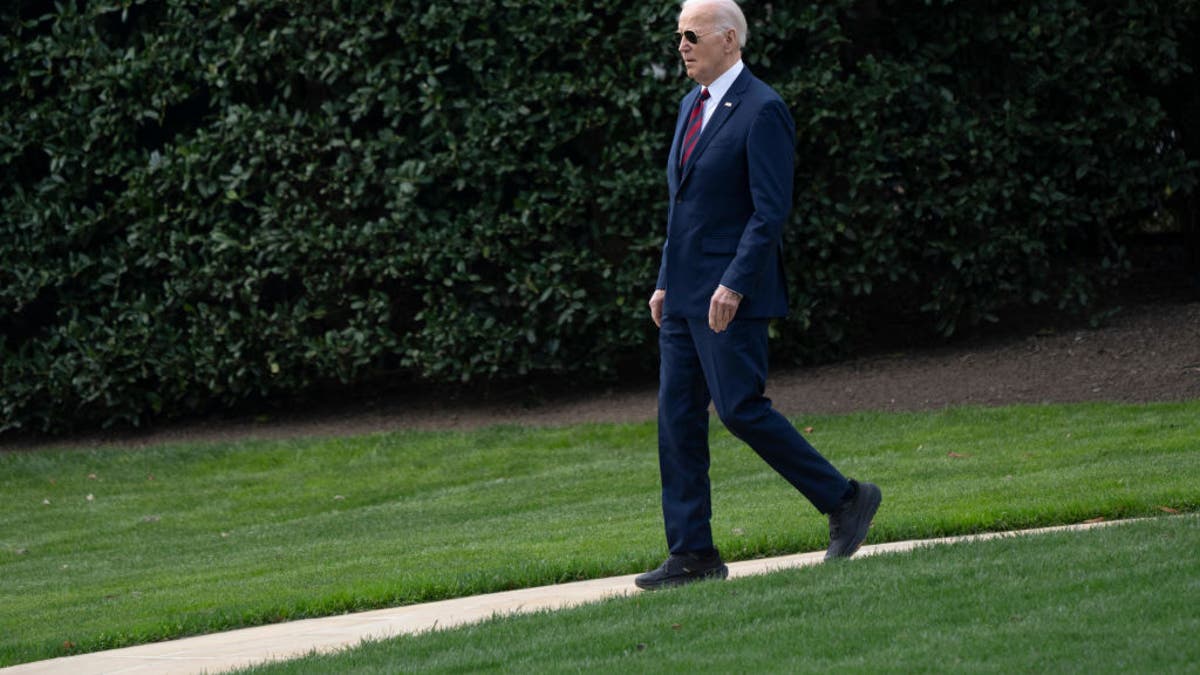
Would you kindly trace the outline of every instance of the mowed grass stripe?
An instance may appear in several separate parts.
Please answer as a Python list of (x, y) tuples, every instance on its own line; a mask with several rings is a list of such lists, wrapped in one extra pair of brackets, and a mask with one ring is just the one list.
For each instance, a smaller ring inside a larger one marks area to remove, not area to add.
[(241, 671), (258, 675), (298, 675), (310, 673), (475, 672), (766, 672), (770, 673), (885, 672), (1193, 672), (1200, 661), (1200, 613), (1200, 559), (1190, 553), (1200, 549), (1200, 517), (1176, 515), (1086, 531), (1054, 533), (939, 546), (611, 600), (562, 611), (493, 619), (473, 626), (373, 642), (332, 655), (316, 656)]
[[(0, 665), (278, 621), (642, 571), (658, 563), (664, 553), (654, 424), (598, 424), (552, 429), (496, 428), (472, 432), (401, 432), (349, 438), (2, 454), (0, 467)], [(886, 495), (870, 541), (878, 542), (1161, 513), (1161, 509), (1195, 510), (1200, 503), (1200, 402), (1141, 405), (1098, 404), (951, 409), (942, 412), (803, 417), (797, 420), (817, 447), (848, 474), (880, 483)], [(713, 423), (714, 532), (725, 557), (739, 559), (822, 549), (827, 541), (826, 521), (749, 450)]]

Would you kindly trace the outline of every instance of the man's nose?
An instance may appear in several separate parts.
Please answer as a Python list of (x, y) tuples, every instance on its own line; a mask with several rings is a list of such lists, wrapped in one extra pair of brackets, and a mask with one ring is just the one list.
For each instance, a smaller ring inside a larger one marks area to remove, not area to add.
[(683, 52), (690, 49), (691, 45), (686, 38), (682, 37), (679, 39), (678, 51)]

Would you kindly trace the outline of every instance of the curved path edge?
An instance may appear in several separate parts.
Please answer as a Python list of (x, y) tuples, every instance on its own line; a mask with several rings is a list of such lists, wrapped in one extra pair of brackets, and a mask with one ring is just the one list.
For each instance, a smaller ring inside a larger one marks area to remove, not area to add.
[[(28, 663), (0, 669), (2, 675), (168, 674), (214, 673), (353, 647), (368, 639), (375, 640), (475, 623), (499, 616), (565, 608), (608, 598), (642, 592), (633, 585), (635, 574), (515, 590), (401, 607), (274, 624)], [(927, 546), (1068, 531), (1076, 531), (1132, 522), (1141, 518), (896, 542), (862, 546), (856, 557), (907, 551)], [(820, 564), (825, 552), (819, 551), (778, 557), (728, 563), (730, 579)]]

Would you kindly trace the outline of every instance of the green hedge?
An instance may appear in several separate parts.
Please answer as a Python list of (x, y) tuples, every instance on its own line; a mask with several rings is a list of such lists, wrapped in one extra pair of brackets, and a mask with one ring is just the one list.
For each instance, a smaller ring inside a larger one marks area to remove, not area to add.
[[(529, 0), (346, 2), (139, 0), (46, 3), (19, 0), (0, 12), (0, 213), (1, 432), (136, 423), (269, 398), (285, 400), (333, 386), (462, 384), (552, 377), (592, 383), (655, 362), (654, 333), (644, 306), (654, 281), (665, 216), (665, 158), (679, 98), (688, 88), (671, 41), (678, 6), (668, 2)], [(1126, 271), (1125, 240), (1170, 194), (1191, 190), (1196, 173), (1159, 98), (1190, 70), (1180, 50), (1198, 25), (1194, 1), (990, 3), (845, 1), (815, 4), (744, 2), (751, 24), (747, 63), (787, 98), (798, 123), (797, 199), (786, 244), (794, 313), (778, 326), (777, 353), (784, 359), (824, 358), (851, 344), (848, 336), (881, 318), (922, 316), (922, 326), (947, 334), (1023, 306), (1087, 309)]]

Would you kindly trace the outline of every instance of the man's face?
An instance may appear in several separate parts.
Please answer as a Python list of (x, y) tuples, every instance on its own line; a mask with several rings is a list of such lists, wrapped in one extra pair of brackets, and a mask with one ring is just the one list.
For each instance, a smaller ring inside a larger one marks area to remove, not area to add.
[(696, 45), (681, 37), (678, 48), (683, 59), (688, 76), (700, 84), (706, 86), (710, 84), (728, 68), (729, 42), (733, 32), (729, 30), (723, 31), (715, 30), (716, 24), (710, 9), (703, 5), (687, 7), (679, 17), (678, 32), (693, 31), (699, 38)]

